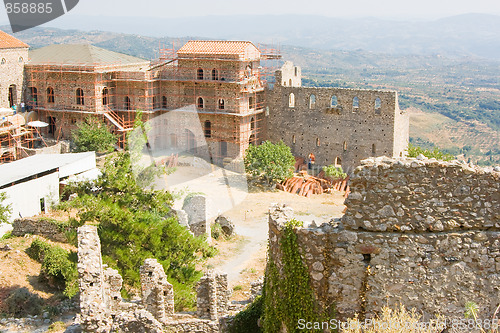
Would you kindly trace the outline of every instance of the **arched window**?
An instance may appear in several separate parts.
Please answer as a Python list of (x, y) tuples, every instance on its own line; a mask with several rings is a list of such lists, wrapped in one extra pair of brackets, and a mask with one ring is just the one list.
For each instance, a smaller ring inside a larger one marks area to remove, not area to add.
[(320, 147), (321, 143), (320, 144), (320, 140), (318, 137), (316, 140), (316, 146), (319, 147)]
[(225, 103), (224, 99), (219, 99), (218, 102), (218, 109), (222, 110), (225, 109)]
[(336, 157), (335, 160), (335, 166), (341, 166), (341, 159), (340, 157)]
[(310, 94), (309, 103), (309, 107), (310, 109), (314, 109), (316, 105), (316, 97), (313, 93), (311, 96)]
[(348, 142), (344, 141), (343, 146), (343, 150), (346, 151), (347, 151), (347, 143)]
[(290, 93), (289, 98), (289, 107), (295, 107), (295, 98), (294, 93)]
[(102, 104), (104, 105), (108, 105), (109, 102), (108, 99), (109, 92), (107, 87), (104, 87), (102, 91)]
[(52, 87), (48, 87), (47, 90), (47, 103), (53, 103), (55, 102), (54, 89)]
[(249, 109), (254, 109), (255, 107), (255, 98), (252, 96), (250, 96), (249, 99)]
[(19, 57), (18, 61), (20, 62), (18, 63), (22, 63), (24, 61), (23, 57)]
[(253, 133), (251, 136), (250, 134), (249, 143), (250, 144), (256, 145), (255, 144), (255, 136)]
[(215, 69), (213, 69), (212, 72), (212, 80), (219, 80), (219, 75), (217, 70)]
[(211, 122), (208, 120), (206, 120), (204, 124), (204, 133), (206, 138), (210, 138), (212, 137), (211, 128)]
[(204, 101), (202, 97), (199, 97), (197, 100), (197, 108), (199, 109), (203, 109), (204, 107)]
[(197, 71), (197, 79), (199, 80), (203, 80), (204, 76), (203, 69), (199, 68)]
[(353, 100), (352, 106), (353, 108), (353, 112), (357, 112), (359, 108), (359, 99), (358, 97), (354, 97)]
[(336, 107), (338, 106), (338, 102), (337, 95), (336, 97), (335, 95), (331, 97), (331, 107)]
[(84, 94), (83, 89), (79, 88), (76, 91), (76, 101), (77, 105), (84, 105)]
[(295, 76), (298, 76), (298, 67), (294, 67)]
[(372, 144), (372, 155), (375, 156), (376, 156), (376, 145), (374, 144)]
[(167, 98), (168, 97), (164, 96), (162, 98), (162, 108), (165, 109), (167, 108)]
[(255, 119), (252, 117), (250, 121), (250, 129), (252, 132), (255, 128)]
[(375, 100), (374, 106), (375, 110), (376, 115), (377, 114), (381, 114), (381, 99), (377, 97)]
[(292, 79), (289, 79), (289, 85), (291, 88), (292, 84)]
[(124, 100), (125, 109), (127, 110), (131, 110), (131, 101), (129, 97), (127, 95)]
[(4, 58), (3, 57), (1, 61), (1, 65), (7, 64), (6, 63), (6, 59)]

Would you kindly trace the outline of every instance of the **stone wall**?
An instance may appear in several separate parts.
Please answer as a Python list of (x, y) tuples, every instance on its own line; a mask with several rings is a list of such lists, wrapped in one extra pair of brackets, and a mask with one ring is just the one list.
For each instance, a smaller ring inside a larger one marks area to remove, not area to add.
[(208, 318), (206, 319), (216, 320), (227, 315), (230, 292), (229, 292), (228, 287), (227, 274), (221, 274), (213, 271), (210, 271), (200, 279), (197, 289), (197, 315), (202, 318)]
[[(500, 279), (500, 173), (453, 162), (441, 162), (430, 160), (377, 158), (364, 161), (351, 180), (351, 195), (346, 199), (347, 211), (341, 221), (326, 223), (318, 227), (303, 227), (296, 230), (297, 240), (310, 273), (311, 284), (322, 307), (326, 308), (334, 303), (338, 318), (343, 319), (359, 314), (363, 317), (371, 317), (385, 305), (394, 307), (401, 303), (422, 312), (427, 320), (437, 314), (452, 318), (464, 319), (465, 303), (471, 301), (479, 305), (482, 319), (491, 318), (498, 304)], [(282, 253), (279, 248), (283, 225), (293, 217), (292, 209), (276, 205), (271, 210), (269, 223), (270, 257), (280, 267)]]
[(27, 234), (39, 235), (46, 238), (56, 242), (68, 242), (65, 233), (64, 233), (66, 225), (49, 219), (39, 218), (24, 218), (14, 220), (13, 225), (12, 235), (17, 236), (23, 236)]
[(21, 110), (20, 106), (23, 89), (23, 78), (24, 66), (28, 59), (28, 47), (24, 48), (16, 48), (2, 49), (0, 57), (0, 108), (10, 108), (9, 97), (9, 88), (12, 92), (13, 102), (17, 105), (19, 113)]
[(191, 231), (195, 236), (199, 236), (206, 235), (209, 242), (211, 239), (210, 223), (207, 220), (206, 201), (206, 197), (202, 195), (193, 195), (185, 198), (182, 210), (187, 214), (189, 227)]
[[(100, 332), (104, 333), (113, 332), (185, 332), (214, 333), (220, 332), (219, 318), (227, 315), (227, 305), (229, 292), (227, 286), (227, 275), (210, 273), (200, 281), (198, 300), (203, 299), (205, 303), (210, 305), (209, 310), (212, 315), (207, 318), (199, 318), (191, 315), (174, 313), (174, 294), (172, 285), (168, 281), (162, 265), (156, 259), (146, 259), (140, 269), (142, 298), (140, 303), (123, 301), (120, 294), (123, 280), (117, 271), (103, 265), (100, 248), (100, 241), (95, 226), (86, 225), (78, 228), (78, 266), (80, 293), (80, 325), (85, 332)], [(208, 275), (211, 283), (206, 283)]]
[(276, 84), (268, 93), (269, 115), (265, 117), (266, 139), (276, 142), (280, 140), (291, 147), (293, 155), (307, 157), (311, 152), (315, 154), (317, 164), (323, 165), (338, 164), (351, 173), (361, 160), (373, 156), (386, 156), (399, 157), (404, 155), (409, 139), (409, 117), (407, 113), (399, 109), (397, 92), (391, 91), (336, 88), (323, 88), (288, 86), (281, 85), (290, 76), (289, 69), (285, 68), (276, 72)]

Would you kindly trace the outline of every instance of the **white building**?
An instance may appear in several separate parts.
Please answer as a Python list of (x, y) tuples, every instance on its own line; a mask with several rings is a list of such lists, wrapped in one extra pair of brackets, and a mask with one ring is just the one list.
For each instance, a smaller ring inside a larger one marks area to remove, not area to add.
[(59, 203), (60, 186), (72, 178), (79, 179), (95, 179), (99, 174), (96, 164), (95, 152), (84, 152), (86, 153), (64, 154), (46, 154), (33, 156), (6, 164), (0, 165), (0, 191), (6, 193), (7, 198), (3, 204), (10, 204), (12, 211), (10, 217), (10, 221), (22, 217), (30, 217), (47, 211), (53, 205)]

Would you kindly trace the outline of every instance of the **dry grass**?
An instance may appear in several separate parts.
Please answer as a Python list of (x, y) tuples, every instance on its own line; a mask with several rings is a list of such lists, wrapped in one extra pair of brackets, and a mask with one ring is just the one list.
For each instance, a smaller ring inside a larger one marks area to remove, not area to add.
[(444, 321), (441, 317), (429, 322), (421, 322), (421, 317), (414, 309), (411, 311), (406, 310), (402, 304), (399, 309), (393, 310), (387, 307), (384, 307), (380, 316), (371, 320), (361, 321), (356, 317), (352, 319), (347, 320), (345, 329), (340, 332), (347, 333), (399, 333), (403, 332), (408, 333), (437, 333), (442, 332), (445, 327)]

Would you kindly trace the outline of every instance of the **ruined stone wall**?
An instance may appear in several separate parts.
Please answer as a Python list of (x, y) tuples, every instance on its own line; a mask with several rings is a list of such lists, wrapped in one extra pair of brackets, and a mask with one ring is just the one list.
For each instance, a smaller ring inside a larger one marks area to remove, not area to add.
[(302, 83), (301, 78), (301, 68), (298, 66), (294, 66), (292, 62), (288, 61), (286, 61), (280, 70), (280, 82), (279, 80), (281, 86), (296, 87), (301, 87)]
[(200, 279), (197, 289), (197, 315), (201, 318), (216, 320), (227, 315), (230, 294), (228, 287), (227, 274), (217, 273), (213, 271), (210, 271)]
[[(203, 299), (202, 304), (210, 304), (209, 311), (212, 315), (200, 318), (191, 315), (174, 313), (174, 294), (173, 287), (168, 281), (162, 265), (156, 259), (146, 259), (140, 269), (142, 298), (140, 303), (123, 301), (120, 294), (123, 280), (118, 271), (107, 267), (103, 265), (100, 249), (100, 241), (95, 226), (86, 225), (78, 228), (78, 266), (80, 293), (80, 325), (84, 332), (96, 333), (123, 332), (179, 332), (220, 333), (219, 317), (227, 315), (229, 292), (227, 286), (227, 274), (208, 273), (200, 282), (198, 300)], [(209, 279), (213, 283), (206, 283)]]
[(20, 108), (21, 99), (23, 88), (23, 78), (24, 66), (28, 59), (28, 48), (13, 48), (9, 49), (0, 49), (0, 107), (5, 108), (9, 108), (9, 87), (14, 86), (14, 98), (13, 102)]
[(58, 242), (68, 242), (65, 233), (65, 229), (66, 225), (48, 219), (38, 218), (24, 218), (14, 220), (13, 225), (12, 235), (17, 236), (23, 236), (27, 234), (39, 235), (48, 239)]
[(281, 84), (286, 75), (277, 70), (276, 75), (276, 83), (273, 89), (268, 91), (269, 116), (265, 117), (267, 132), (266, 138), (274, 142), (281, 140), (291, 148), (294, 155), (306, 157), (312, 152), (316, 157), (316, 163), (320, 165), (339, 164), (350, 173), (362, 160), (371, 156), (387, 156), (398, 157), (404, 155), (409, 138), (409, 118), (407, 114), (399, 110), (396, 92), (390, 91), (332, 88), (294, 87), (285, 86)]
[[(379, 158), (364, 161), (351, 180), (351, 194), (346, 200), (347, 210), (341, 222), (324, 224), (318, 227), (296, 229), (298, 243), (311, 277), (311, 284), (320, 303), (325, 308), (334, 303), (338, 318), (344, 319), (357, 313), (370, 318), (385, 305), (394, 307), (401, 303), (422, 312), (427, 320), (437, 314), (452, 318), (464, 318), (465, 304), (470, 301), (479, 304), (481, 319), (491, 318), (498, 304), (500, 279), (500, 173), (452, 162), (429, 160)], [(270, 256), (280, 269), (281, 252), (278, 246), (283, 226), (293, 215), (288, 208), (276, 207), (271, 210), (269, 226)]]

